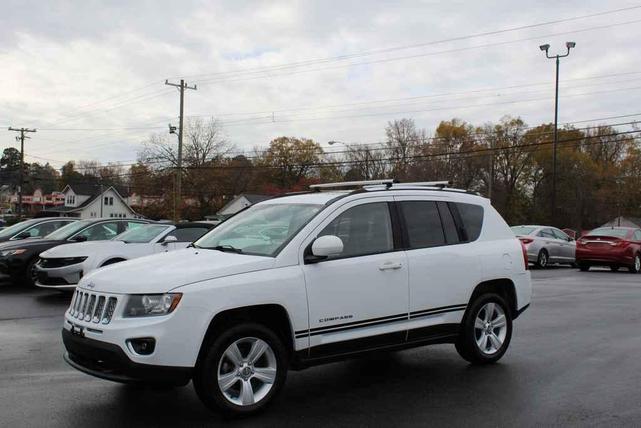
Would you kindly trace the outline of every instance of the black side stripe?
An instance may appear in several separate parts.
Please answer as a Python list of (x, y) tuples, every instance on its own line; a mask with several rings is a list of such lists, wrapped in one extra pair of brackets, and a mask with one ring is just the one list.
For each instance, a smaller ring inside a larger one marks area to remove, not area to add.
[(462, 311), (466, 309), (467, 304), (460, 304), (458, 305), (453, 305), (412, 312), (408, 315), (406, 314), (401, 314), (358, 321), (322, 327), (317, 327), (312, 329), (296, 331), (294, 337), (300, 338), (322, 334), (338, 332), (367, 327), (380, 325), (404, 320), (421, 318), (451, 312)]

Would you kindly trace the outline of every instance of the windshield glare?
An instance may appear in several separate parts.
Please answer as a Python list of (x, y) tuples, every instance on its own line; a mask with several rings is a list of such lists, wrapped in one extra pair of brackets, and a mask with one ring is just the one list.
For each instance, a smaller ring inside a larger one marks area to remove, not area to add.
[(202, 248), (229, 247), (246, 254), (266, 256), (275, 256), (288, 241), (322, 209), (323, 205), (305, 204), (271, 204), (255, 205), (229, 219), (195, 242), (195, 246)]
[(621, 238), (625, 238), (629, 231), (628, 229), (616, 228), (600, 228), (592, 231), (587, 235), (594, 236), (608, 236)]
[(44, 239), (57, 240), (64, 240), (93, 222), (90, 220), (79, 220), (71, 223), (58, 229), (50, 234), (45, 236)]
[(519, 235), (528, 235), (530, 234), (537, 229), (536, 227), (520, 226), (513, 226), (511, 228), (514, 234), (518, 236)]
[(158, 236), (160, 234), (166, 231), (173, 226), (163, 225), (146, 225), (138, 227), (129, 230), (113, 238), (113, 240), (126, 242), (127, 243), (148, 243)]
[(14, 235), (24, 229), (38, 222), (40, 220), (26, 220), (28, 221), (23, 221), (8, 227), (0, 231), (0, 237), (10, 237)]

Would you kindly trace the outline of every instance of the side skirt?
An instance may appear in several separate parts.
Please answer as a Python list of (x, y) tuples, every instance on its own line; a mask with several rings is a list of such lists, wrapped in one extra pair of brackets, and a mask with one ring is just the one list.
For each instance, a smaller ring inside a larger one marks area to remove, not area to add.
[(376, 352), (394, 351), (435, 344), (454, 343), (459, 335), (460, 324), (452, 323), (450, 324), (443, 324), (405, 331), (368, 337), (316, 346), (311, 348), (298, 351), (294, 354), (291, 364), (292, 370), (298, 370), (314, 366), (358, 357)]

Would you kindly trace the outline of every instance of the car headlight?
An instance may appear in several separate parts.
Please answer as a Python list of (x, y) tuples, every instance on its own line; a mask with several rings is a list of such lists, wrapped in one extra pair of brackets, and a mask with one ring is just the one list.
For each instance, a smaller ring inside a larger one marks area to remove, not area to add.
[(0, 254), (2, 257), (6, 257), (15, 255), (19, 255), (24, 253), (28, 250), (24, 249), (10, 249), (12, 250), (8, 250), (0, 251)]
[(172, 312), (176, 308), (182, 297), (182, 293), (169, 293), (165, 294), (131, 295), (130, 294), (124, 312), (124, 317), (132, 317), (151, 316), (166, 315)]

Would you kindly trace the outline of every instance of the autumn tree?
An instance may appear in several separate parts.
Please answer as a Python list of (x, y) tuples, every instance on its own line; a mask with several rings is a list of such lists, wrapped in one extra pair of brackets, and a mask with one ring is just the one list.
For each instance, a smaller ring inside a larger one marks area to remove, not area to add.
[(322, 160), (323, 149), (319, 144), (310, 139), (289, 137), (280, 137), (271, 141), (268, 148), (263, 152), (257, 152), (257, 158), (256, 165), (263, 170), (261, 175), (272, 182), (277, 189), (286, 190), (296, 189), (305, 184), (305, 181), (318, 176), (318, 168)]

